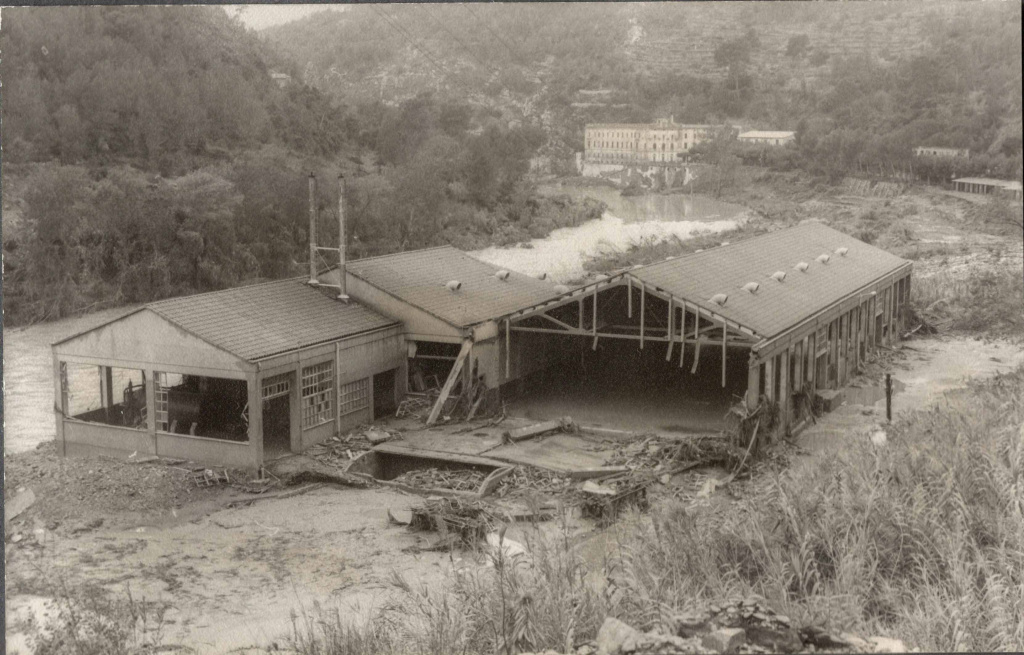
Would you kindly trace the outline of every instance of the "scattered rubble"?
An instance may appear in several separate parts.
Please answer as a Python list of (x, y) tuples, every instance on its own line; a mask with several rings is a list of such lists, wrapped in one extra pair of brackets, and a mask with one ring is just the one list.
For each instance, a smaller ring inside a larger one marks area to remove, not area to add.
[(571, 501), (578, 495), (578, 490), (574, 480), (567, 475), (553, 472), (529, 466), (515, 466), (511, 473), (499, 482), (492, 494), (496, 498), (516, 499), (524, 496), (541, 495), (560, 498), (568, 504), (575, 504)]
[(382, 443), (401, 438), (401, 433), (394, 430), (389, 430), (380, 426), (371, 426), (363, 425), (343, 436), (333, 436), (320, 443), (316, 444), (305, 450), (303, 454), (316, 460), (321, 463), (341, 468), (347, 467), (350, 462), (365, 452)]
[(444, 469), (432, 467), (409, 471), (398, 476), (390, 481), (424, 489), (444, 489), (458, 491), (469, 491), (474, 492), (479, 490), (488, 473), (474, 469)]
[(612, 522), (624, 508), (632, 506), (641, 509), (647, 509), (649, 505), (646, 489), (658, 479), (649, 474), (627, 473), (597, 480), (586, 480), (581, 487), (584, 497), (581, 507), (581, 517), (596, 519), (600, 525)]
[(480, 502), (453, 498), (429, 498), (422, 505), (412, 508), (409, 528), (413, 530), (436, 531), (444, 538), (450, 536), (454, 537), (464, 545), (473, 546), (480, 542), (490, 530), (491, 525), (497, 522), (489, 505)]
[(548, 421), (504, 432), (502, 436), (504, 443), (514, 443), (525, 440), (551, 432), (559, 430), (565, 433), (575, 433), (579, 429), (571, 417), (567, 416), (557, 420)]
[[(904, 641), (885, 637), (872, 637), (865, 639), (846, 633), (834, 635), (817, 626), (809, 626), (796, 630), (787, 616), (777, 614), (756, 595), (670, 617), (660, 629), (645, 633), (614, 617), (606, 618), (593, 642), (579, 645), (567, 655), (668, 655), (792, 653), (888, 653), (919, 652), (919, 649), (908, 649)], [(561, 655), (554, 650), (533, 655)]]

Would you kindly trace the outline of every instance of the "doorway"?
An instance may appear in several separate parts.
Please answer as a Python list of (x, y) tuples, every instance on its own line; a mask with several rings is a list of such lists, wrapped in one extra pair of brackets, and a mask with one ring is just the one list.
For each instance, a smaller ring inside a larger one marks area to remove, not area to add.
[(396, 375), (397, 369), (392, 369), (373, 375), (373, 415), (375, 420), (394, 414), (397, 409), (396, 388)]
[(286, 454), (291, 452), (291, 419), (290, 414), (291, 374), (284, 374), (264, 380), (262, 391), (262, 422), (264, 453), (266, 458), (271, 458)]

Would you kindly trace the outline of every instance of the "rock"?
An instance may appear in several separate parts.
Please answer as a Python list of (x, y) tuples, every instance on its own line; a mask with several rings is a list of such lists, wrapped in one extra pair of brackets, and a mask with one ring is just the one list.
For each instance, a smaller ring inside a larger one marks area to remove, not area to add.
[(804, 643), (815, 647), (825, 649), (844, 648), (850, 646), (847, 642), (832, 635), (821, 628), (816, 626), (808, 626), (801, 629), (799, 632), (801, 638)]
[(785, 653), (794, 653), (803, 649), (803, 643), (797, 631), (787, 628), (778, 629), (755, 625), (746, 628), (746, 638), (748, 642), (767, 648), (770, 652)]
[(21, 542), (23, 538), (22, 534), (19, 533), (14, 535), (11, 539), (12, 543), (17, 543)]
[(389, 524), (393, 524), (403, 526), (409, 526), (412, 520), (412, 511), (408, 509), (395, 509), (387, 508), (387, 515)]
[(838, 639), (843, 643), (845, 647), (851, 648), (858, 652), (870, 652), (872, 649), (871, 644), (865, 640), (855, 635), (844, 632), (838, 635)]
[(369, 430), (364, 435), (369, 442), (374, 445), (386, 442), (391, 438), (389, 433), (377, 430)]
[(688, 638), (710, 631), (707, 622), (700, 617), (690, 614), (685, 614), (673, 618), (674, 628), (673, 632), (680, 637)]
[(875, 636), (868, 639), (871, 644), (875, 653), (906, 653), (908, 650), (904, 642), (901, 640), (884, 637)]
[(615, 655), (625, 652), (622, 648), (629, 639), (635, 644), (641, 633), (623, 622), (613, 617), (607, 617), (602, 625), (596, 639), (597, 655)]
[(19, 487), (18, 492), (10, 501), (5, 503), (4, 514), (4, 519), (5, 531), (9, 529), (10, 521), (14, 519), (33, 505), (36, 499), (35, 495), (32, 489), (26, 489), (23, 487)]
[(787, 626), (791, 626), (791, 621), (789, 617), (784, 615), (775, 615), (774, 620), (783, 625)]
[(702, 641), (703, 646), (716, 652), (725, 654), (734, 652), (746, 642), (746, 633), (744, 629), (740, 628), (723, 628), (707, 634), (703, 636)]

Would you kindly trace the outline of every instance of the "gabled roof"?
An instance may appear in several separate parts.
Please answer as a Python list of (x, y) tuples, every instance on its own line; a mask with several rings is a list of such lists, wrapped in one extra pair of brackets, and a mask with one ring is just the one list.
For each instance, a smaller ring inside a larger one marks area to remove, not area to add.
[[(763, 338), (771, 338), (910, 262), (819, 223), (807, 223), (797, 226), (632, 270), (627, 275), (661, 289), (677, 298), (691, 302), (750, 329)], [(717, 294), (728, 294), (728, 300), (721, 306), (709, 300)], [(750, 293), (742, 288), (751, 281), (761, 284), (756, 292)], [(785, 281), (779, 282), (771, 277), (778, 270), (786, 273)], [(809, 264), (805, 273), (794, 268), (800, 261)], [(815, 259), (822, 254), (830, 254), (828, 263), (821, 263)], [(835, 251), (844, 247), (848, 249), (844, 257)]]
[[(201, 294), (179, 297), (150, 303), (136, 311), (150, 310), (197, 337), (244, 360), (252, 361), (398, 324), (355, 302), (342, 303), (306, 285), (301, 277)], [(85, 333), (81, 332), (56, 343), (69, 340)]]
[[(504, 281), (494, 275), (501, 269), (476, 259), (452, 246), (438, 247), (352, 261), (347, 263), (346, 268), (348, 273), (402, 301), (420, 309), (457, 328), (464, 328), (509, 314), (522, 308), (543, 302), (559, 296), (552, 284), (512, 271)], [(449, 281), (461, 281), (461, 288), (454, 293), (445, 286)]]
[(954, 182), (959, 182), (991, 186), (1014, 190), (1020, 190), (1022, 186), (1020, 182), (1008, 180), (1003, 180), (991, 178), (966, 177), (954, 179)]

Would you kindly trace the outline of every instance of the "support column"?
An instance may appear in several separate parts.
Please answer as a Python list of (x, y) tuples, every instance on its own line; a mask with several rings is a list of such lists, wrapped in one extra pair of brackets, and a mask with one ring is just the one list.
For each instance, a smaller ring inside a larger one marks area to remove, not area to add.
[(810, 386), (810, 390), (813, 392), (817, 390), (817, 353), (819, 349), (817, 342), (817, 328), (815, 325), (815, 331), (807, 337), (810, 350), (809, 353), (809, 363), (808, 378)]
[(790, 408), (791, 404), (790, 399), (788, 374), (791, 349), (787, 347), (780, 356), (779, 367), (779, 375), (780, 379), (779, 388), (779, 402), (781, 413), (781, 421), (784, 431), (788, 432), (790, 421)]
[(260, 388), (261, 380), (258, 372), (252, 371), (246, 375), (248, 406), (248, 437), (253, 466), (257, 467), (262, 466), (264, 449), (262, 423), (262, 408)]
[(108, 410), (114, 406), (112, 370), (111, 366), (99, 366), (100, 390), (101, 406)]
[(155, 371), (151, 369), (143, 370), (145, 390), (146, 414), (147, 429), (149, 433), (152, 444), (152, 454), (159, 456), (158, 448), (156, 408), (156, 384)]
[(758, 405), (760, 394), (760, 363), (758, 359), (752, 351), (749, 356), (748, 383), (746, 397), (746, 403), (748, 410), (754, 410)]
[(56, 355), (53, 356), (54, 405), (53, 403), (56, 434), (56, 445), (57, 453), (61, 456), (66, 456), (66, 446), (64, 436), (64, 414), (68, 409), (65, 404), (61, 366), (60, 361)]
[(641, 284), (640, 318), (640, 333), (639, 348), (643, 350), (644, 344), (645, 318), (645, 284)]
[(764, 360), (765, 372), (765, 385), (764, 394), (769, 402), (775, 402), (774, 367), (776, 359), (774, 355)]

